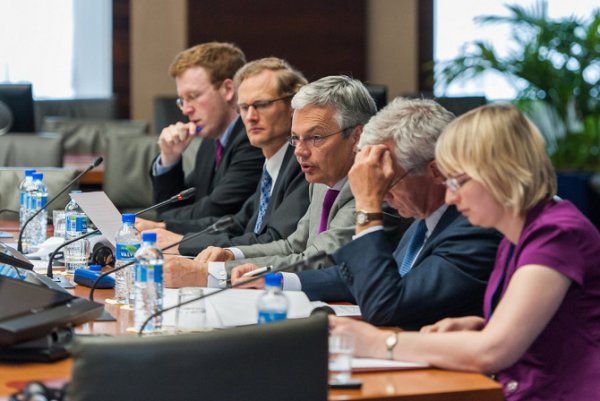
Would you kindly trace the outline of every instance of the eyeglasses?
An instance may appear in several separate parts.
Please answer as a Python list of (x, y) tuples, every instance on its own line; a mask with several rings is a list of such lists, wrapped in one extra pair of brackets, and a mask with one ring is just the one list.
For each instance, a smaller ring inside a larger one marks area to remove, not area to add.
[(177, 105), (179, 109), (183, 110), (185, 106), (186, 103), (189, 104), (193, 102), (199, 98), (202, 94), (202, 92), (194, 92), (185, 97), (178, 97), (176, 100), (176, 105)]
[(239, 110), (240, 108), (240, 113), (246, 113), (249, 111), (250, 107), (254, 108), (256, 112), (260, 112), (270, 107), (274, 102), (291, 98), (294, 95), (289, 95), (270, 100), (263, 100), (254, 102), (249, 104), (243, 103), (238, 104)]
[(402, 175), (393, 182), (391, 183), (389, 187), (390, 189), (392, 188), (409, 175), (412, 171), (412, 169), (409, 169)]
[(463, 185), (470, 180), (472, 178), (465, 173), (452, 177), (448, 178), (443, 182), (449, 191), (454, 192), (458, 191), (462, 186)]
[(325, 135), (318, 135), (308, 136), (304, 138), (301, 138), (297, 136), (293, 135), (288, 138), (289, 144), (293, 147), (297, 147), (301, 142), (308, 146), (314, 147), (318, 147), (322, 145), (328, 137), (342, 133), (347, 130), (355, 128), (356, 126), (352, 127), (347, 127), (333, 133)]

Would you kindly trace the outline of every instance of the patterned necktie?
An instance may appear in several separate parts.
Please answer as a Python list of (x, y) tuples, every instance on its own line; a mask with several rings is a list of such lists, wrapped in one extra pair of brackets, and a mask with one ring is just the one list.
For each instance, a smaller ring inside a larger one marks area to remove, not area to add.
[(216, 141), (215, 160), (215, 168), (218, 168), (220, 164), (222, 158), (223, 150), (223, 146), (219, 140)]
[(335, 200), (339, 193), (339, 191), (334, 189), (328, 189), (324, 198), (322, 209), (320, 224), (319, 228), (318, 233), (320, 233), (327, 230), (327, 225), (330, 212), (333, 204)]
[(266, 210), (268, 206), (270, 198), (270, 194), (272, 183), (272, 179), (268, 172), (267, 172), (266, 168), (263, 168), (263, 171), (260, 188), (260, 199), (257, 219), (255, 224), (254, 233), (258, 234), (260, 231)]
[(423, 245), (425, 240), (425, 235), (427, 231), (427, 227), (425, 223), (425, 220), (421, 220), (418, 224), (415, 232), (410, 240), (408, 244), (407, 249), (401, 264), (399, 271), (402, 277), (409, 272), (419, 251)]

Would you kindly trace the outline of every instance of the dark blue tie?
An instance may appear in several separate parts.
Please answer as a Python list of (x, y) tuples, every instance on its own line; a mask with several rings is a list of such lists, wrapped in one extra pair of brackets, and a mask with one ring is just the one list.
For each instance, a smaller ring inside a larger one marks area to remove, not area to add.
[(272, 183), (272, 178), (264, 167), (262, 176), (260, 190), (261, 194), (260, 198), (258, 214), (257, 219), (254, 230), (254, 234), (258, 234), (260, 231), (266, 210), (268, 206), (270, 198), (270, 194)]
[(427, 227), (425, 223), (425, 220), (421, 220), (418, 224), (415, 232), (412, 237), (409, 241), (405, 255), (400, 266), (399, 272), (402, 277), (409, 272), (419, 251), (423, 245), (425, 240), (425, 235), (427, 231)]

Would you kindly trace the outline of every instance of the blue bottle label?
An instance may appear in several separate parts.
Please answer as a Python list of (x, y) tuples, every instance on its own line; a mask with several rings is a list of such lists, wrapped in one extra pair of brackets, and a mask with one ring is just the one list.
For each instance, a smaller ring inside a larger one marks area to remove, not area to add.
[(39, 196), (39, 198), (38, 202), (39, 202), (38, 206), (41, 208), (45, 207), (47, 203), (47, 195), (42, 195), (44, 196)]
[(27, 207), (27, 193), (25, 191), (21, 191), (20, 194), (20, 205), (24, 207)]
[(83, 216), (69, 216), (66, 220), (66, 231), (69, 232), (74, 232), (72, 231), (81, 232), (86, 232), (87, 230), (87, 217)]
[(157, 264), (152, 266), (153, 274), (153, 280), (154, 282), (162, 285), (163, 281), (163, 265), (161, 264)]
[(147, 281), (147, 276), (148, 270), (146, 265), (137, 263), (135, 265), (135, 281), (138, 282), (146, 283)]
[(116, 259), (119, 260), (133, 260), (134, 256), (134, 255), (139, 248), (140, 248), (140, 244), (117, 244), (116, 249)]
[(259, 311), (258, 316), (258, 324), (267, 323), (283, 320), (285, 320), (287, 316), (287, 312), (273, 311)]

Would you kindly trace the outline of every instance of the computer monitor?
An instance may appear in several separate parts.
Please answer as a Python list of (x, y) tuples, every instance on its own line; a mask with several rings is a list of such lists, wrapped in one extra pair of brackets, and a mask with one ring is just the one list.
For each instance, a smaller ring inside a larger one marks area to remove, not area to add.
[(4, 103), (10, 109), (13, 118), (13, 122), (9, 132), (13, 133), (16, 132), (35, 132), (34, 106), (32, 92), (32, 84), (0, 84), (0, 101)]

